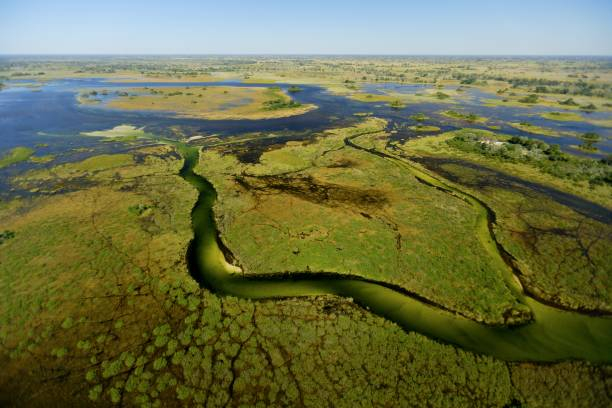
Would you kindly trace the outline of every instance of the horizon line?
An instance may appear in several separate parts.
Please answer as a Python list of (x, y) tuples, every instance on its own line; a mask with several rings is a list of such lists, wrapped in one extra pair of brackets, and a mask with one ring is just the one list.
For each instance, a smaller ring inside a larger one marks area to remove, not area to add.
[(422, 54), (416, 53), (412, 54), (408, 53), (265, 53), (267, 52), (259, 53), (52, 53), (6, 53), (0, 52), (0, 57), (21, 56), (100, 56), (120, 56), (124, 57), (135, 56), (150, 56), (187, 57), (210, 56), (351, 56), (396, 57), (606, 57), (611, 58), (612, 54), (539, 54), (535, 53), (529, 54), (463, 54), (441, 53)]

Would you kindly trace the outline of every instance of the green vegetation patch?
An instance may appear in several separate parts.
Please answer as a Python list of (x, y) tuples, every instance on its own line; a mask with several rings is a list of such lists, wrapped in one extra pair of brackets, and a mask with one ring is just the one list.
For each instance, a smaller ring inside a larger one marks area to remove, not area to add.
[(187, 87), (134, 88), (124, 91), (107, 103), (109, 107), (119, 109), (170, 112), (174, 115), (183, 117), (213, 119), (256, 119), (277, 118), (303, 114), (317, 107), (311, 104), (303, 105), (293, 99), (278, 87), (263, 88), (259, 87), (223, 86), (185, 86)]
[(541, 299), (570, 308), (612, 312), (612, 296), (606, 285), (612, 276), (612, 255), (608, 249), (612, 243), (612, 227), (584, 216), (542, 195), (522, 187), (502, 188), (493, 172), (477, 171), (458, 165), (443, 165), (443, 171), (468, 188), (488, 203), (496, 211), (498, 228), (496, 233), (504, 247), (517, 259), (522, 282), (530, 293)]
[(539, 126), (526, 122), (509, 122), (508, 125), (528, 133), (536, 134), (553, 137), (561, 136), (560, 132), (556, 130)]
[(55, 179), (61, 179), (65, 180), (79, 178), (89, 176), (94, 174), (107, 172), (115, 168), (124, 166), (130, 164), (134, 164), (132, 154), (105, 154), (91, 157), (80, 162), (62, 164), (49, 169), (32, 170), (15, 178), (15, 182), (18, 184), (37, 182), (45, 182)]
[(588, 132), (581, 135), (580, 138), (582, 140), (582, 144), (577, 148), (587, 151), (598, 151), (598, 148), (594, 145), (602, 140), (601, 136), (594, 132)]
[[(336, 406), (418, 404), (424, 400), (436, 401), (433, 406), (462, 405), (500, 407), (523, 401), (514, 384), (543, 398), (567, 391), (567, 384), (577, 384), (566, 403), (570, 406), (578, 397), (606, 401), (602, 370), (580, 362), (543, 366), (518, 366), (444, 345), (416, 333), (410, 333), (350, 302), (335, 296), (259, 301), (216, 295), (198, 287), (188, 273), (185, 263), (186, 245), (192, 237), (190, 213), (196, 199), (196, 191), (176, 175), (182, 164), (167, 146), (129, 152), (133, 155), (146, 155), (137, 167), (128, 163), (112, 170), (119, 174), (104, 184), (61, 195), (35, 197), (33, 202), (0, 207), (0, 222), (19, 233), (4, 243), (0, 256), (0, 355), (3, 360), (0, 383), (14, 391), (4, 397), (11, 405), (43, 405), (61, 398), (62, 405), (111, 404), (163, 406), (209, 404), (228, 406), (246, 405), (319, 406), (331, 403)], [(125, 207), (141, 208), (145, 202), (159, 203), (136, 218)], [(545, 373), (553, 385), (541, 382), (539, 373)], [(37, 393), (28, 393), (32, 384), (37, 384)], [(568, 376), (567, 371), (581, 375)]]
[(6, 241), (15, 237), (15, 231), (5, 230), (1, 232), (0, 233), (0, 244), (1, 244)]
[[(612, 231), (610, 226), (583, 215), (520, 183), (504, 180), (504, 173), (497, 173), (495, 169), (501, 169), (508, 174), (551, 185), (576, 194), (586, 194), (590, 198), (598, 198), (604, 205), (608, 205), (611, 189), (611, 165), (605, 161), (578, 158), (561, 152), (555, 147), (534, 139), (500, 136), (484, 130), (467, 129), (407, 142), (402, 150), (435, 158), (431, 165), (438, 174), (457, 183), (488, 204), (497, 215), (496, 235), (505, 248), (517, 259), (522, 281), (528, 291), (541, 299), (573, 309), (612, 311), (612, 299), (606, 285), (612, 271), (609, 266), (612, 261), (608, 248), (611, 244)], [(470, 167), (470, 163), (485, 165), (478, 169)], [(445, 158), (463, 160), (466, 164), (452, 160), (444, 162)], [(585, 187), (577, 187), (575, 183), (586, 183)]]
[(561, 105), (568, 106), (578, 106), (579, 104), (575, 102), (573, 98), (568, 98), (564, 100), (557, 102)]
[(465, 113), (452, 110), (448, 110), (441, 113), (442, 115), (450, 118), (457, 119), (468, 122), (473, 123), (483, 123), (487, 121), (487, 119), (472, 113)]
[(422, 122), (427, 120), (430, 118), (423, 113), (418, 113), (413, 115), (412, 114), (409, 118), (418, 122)]
[(536, 94), (530, 94), (518, 100), (520, 103), (529, 104), (534, 104), (538, 103), (539, 99), (539, 96)]
[(149, 212), (148, 209), (149, 211), (152, 207), (150, 206), (152, 205), (139, 203), (140, 204), (133, 205), (128, 207), (128, 211), (133, 214), (140, 216)]
[[(553, 187), (559, 190), (582, 197), (609, 208), (609, 200), (612, 195), (612, 189), (608, 183), (589, 182), (590, 177), (571, 177), (576, 169), (569, 168), (569, 177), (565, 177), (560, 169), (561, 177), (545, 171), (530, 161), (509, 159), (501, 161), (497, 155), (481, 154), (482, 147), (480, 142), (471, 146), (479, 148), (473, 152), (469, 149), (457, 149), (446, 142), (458, 135), (464, 135), (468, 137), (477, 137), (494, 141), (503, 142), (494, 146), (495, 150), (510, 138), (509, 136), (482, 129), (465, 128), (458, 130), (412, 140), (405, 147), (410, 149), (411, 154), (430, 156), (456, 158), (498, 169), (508, 174), (513, 174), (519, 177)], [(597, 166), (606, 164), (609, 160), (603, 159)], [(591, 167), (594, 163), (588, 162), (586, 167)], [(395, 144), (395, 147), (402, 148), (402, 145)], [(567, 155), (570, 159), (576, 156)], [(563, 166), (562, 162), (556, 165)]]
[[(192, 237), (189, 216), (196, 194), (176, 174), (183, 163), (164, 146), (132, 152), (129, 156), (139, 154), (149, 156), (135, 167), (131, 161), (115, 162), (113, 169), (108, 169), (98, 160), (99, 172), (109, 171), (106, 176), (97, 178), (95, 184), (69, 193), (34, 197), (31, 202), (19, 201), (0, 209), (0, 223), (6, 229), (0, 253), (0, 328), (0, 341), (14, 358), (29, 356), (28, 350), (45, 342), (51, 348), (72, 350), (75, 337), (71, 330), (89, 327), (79, 340), (92, 340), (87, 330), (97, 330), (95, 323), (84, 324), (83, 315), (87, 321), (107, 320), (112, 312), (124, 313), (126, 309), (117, 309), (96, 296), (107, 292), (109, 301), (117, 290), (124, 290), (132, 295), (145, 290), (147, 276), (165, 277), (171, 264), (183, 264), (185, 243)], [(126, 211), (126, 207), (154, 199), (159, 201), (163, 197), (165, 202), (137, 218)], [(70, 164), (71, 168), (93, 169), (93, 161)], [(58, 171), (52, 184), (72, 174)], [(67, 332), (54, 337), (50, 334), (56, 327)], [(123, 307), (130, 307), (125, 296)], [(28, 280), (22, 279), (25, 272)]]
[(258, 275), (282, 272), (328, 272), (356, 275), (401, 286), (447, 308), (478, 320), (494, 323), (504, 322), (512, 309), (521, 307), (504, 282), (505, 264), (492, 259), (473, 230), (480, 215), (465, 201), (422, 183), (409, 171), (377, 156), (345, 145), (344, 138), (352, 137), (354, 142), (367, 147), (384, 145), (389, 140), (384, 132), (385, 122), (378, 119), (369, 119), (359, 126), (328, 131), (310, 143), (291, 142), (280, 148), (265, 152), (257, 164), (245, 164), (220, 149), (203, 151), (197, 171), (207, 177), (214, 185), (218, 195), (215, 213), (222, 238), (239, 262), (244, 274)]
[(612, 185), (612, 167), (607, 160), (599, 160), (577, 157), (561, 152), (560, 147), (554, 144), (548, 144), (539, 140), (516, 136), (490, 138), (487, 131), (461, 130), (453, 133), (453, 137), (448, 139), (446, 143), (454, 148), (465, 151), (512, 162), (527, 163), (537, 167), (542, 171), (559, 178), (564, 178), (577, 181), (587, 181), (591, 184), (605, 184)]
[(301, 107), (301, 103), (297, 102), (293, 100), (286, 101), (285, 99), (280, 98), (271, 100), (263, 102), (264, 110), (275, 111), (273, 110), (290, 109)]
[(414, 131), (421, 132), (430, 132), (439, 131), (440, 129), (439, 127), (431, 125), (422, 125), (418, 124), (420, 125), (411, 126), (408, 128)]
[(167, 169), (173, 155), (175, 160), (177, 155), (169, 151), (165, 151), (164, 155), (151, 154), (147, 152), (156, 152), (160, 146), (135, 150), (131, 153), (113, 154), (106, 154), (93, 156), (79, 162), (62, 164), (49, 168), (31, 170), (15, 177), (12, 182), (20, 188), (39, 192), (52, 193), (82, 188), (88, 185), (100, 184), (129, 173), (137, 177), (142, 177), (141, 172), (146, 172), (147, 167), (141, 165), (141, 163), (158, 166), (163, 169)]
[(7, 153), (1, 156), (0, 157), (0, 169), (11, 165), (17, 163), (28, 160), (34, 153), (34, 149), (26, 147), (19, 146), (12, 149)]
[(29, 160), (33, 163), (41, 164), (45, 164), (55, 160), (55, 155), (51, 155), (35, 156), (30, 156)]
[(395, 99), (389, 103), (389, 106), (394, 109), (402, 109), (406, 106), (401, 100), (397, 99)]
[(352, 93), (348, 96), (352, 99), (363, 102), (386, 102), (391, 103), (397, 100), (397, 98), (391, 95), (356, 92), (357, 93)]
[(584, 121), (584, 118), (580, 114), (571, 112), (547, 112), (540, 114), (541, 117), (552, 120), (561, 121)]

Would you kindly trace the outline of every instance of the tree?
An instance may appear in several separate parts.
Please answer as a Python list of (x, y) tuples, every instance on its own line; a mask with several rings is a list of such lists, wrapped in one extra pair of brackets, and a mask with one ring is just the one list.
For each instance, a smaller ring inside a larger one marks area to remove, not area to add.
[(600, 141), (601, 139), (600, 135), (594, 132), (586, 132), (580, 137), (584, 140)]
[(560, 101), (559, 104), (564, 105), (571, 106), (575, 106), (579, 105), (572, 99), (574, 98), (569, 98), (563, 101)]
[(531, 94), (527, 96), (520, 99), (519, 98), (519, 102), (524, 103), (532, 104), (537, 103), (539, 99), (538, 95), (534, 94)]
[(580, 147), (580, 149), (588, 151), (594, 151), (599, 150), (594, 145), (595, 142), (591, 140), (584, 140), (582, 144), (578, 147)]

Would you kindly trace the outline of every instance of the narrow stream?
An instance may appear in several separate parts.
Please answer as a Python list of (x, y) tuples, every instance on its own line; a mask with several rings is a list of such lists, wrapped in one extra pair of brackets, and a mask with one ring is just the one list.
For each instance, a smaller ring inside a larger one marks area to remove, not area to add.
[(576, 359), (612, 363), (612, 319), (564, 311), (542, 304), (528, 297), (523, 300), (531, 309), (535, 318), (533, 323), (517, 327), (496, 327), (483, 324), (437, 308), (410, 296), (378, 283), (339, 276), (325, 276), (245, 277), (237, 273), (237, 269), (225, 260), (227, 252), (220, 241), (213, 214), (213, 205), (216, 199), (216, 193), (211, 183), (193, 171), (200, 155), (197, 148), (178, 144), (179, 150), (186, 160), (179, 174), (199, 191), (199, 197), (192, 211), (192, 222), (194, 237), (188, 249), (187, 258), (190, 273), (199, 284), (218, 293), (253, 299), (276, 298), (330, 294), (351, 298), (361, 306), (396, 323), (407, 331), (414, 331), (435, 339), (478, 353), (486, 354), (507, 361), (531, 361), (550, 362), (562, 360)]

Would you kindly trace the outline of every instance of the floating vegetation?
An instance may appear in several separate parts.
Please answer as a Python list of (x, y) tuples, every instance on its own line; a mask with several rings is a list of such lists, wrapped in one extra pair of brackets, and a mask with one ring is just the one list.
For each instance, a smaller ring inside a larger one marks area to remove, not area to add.
[(7, 153), (1, 156), (0, 157), (0, 169), (20, 162), (28, 160), (34, 153), (34, 149), (26, 147), (20, 147), (16, 147), (12, 149)]

